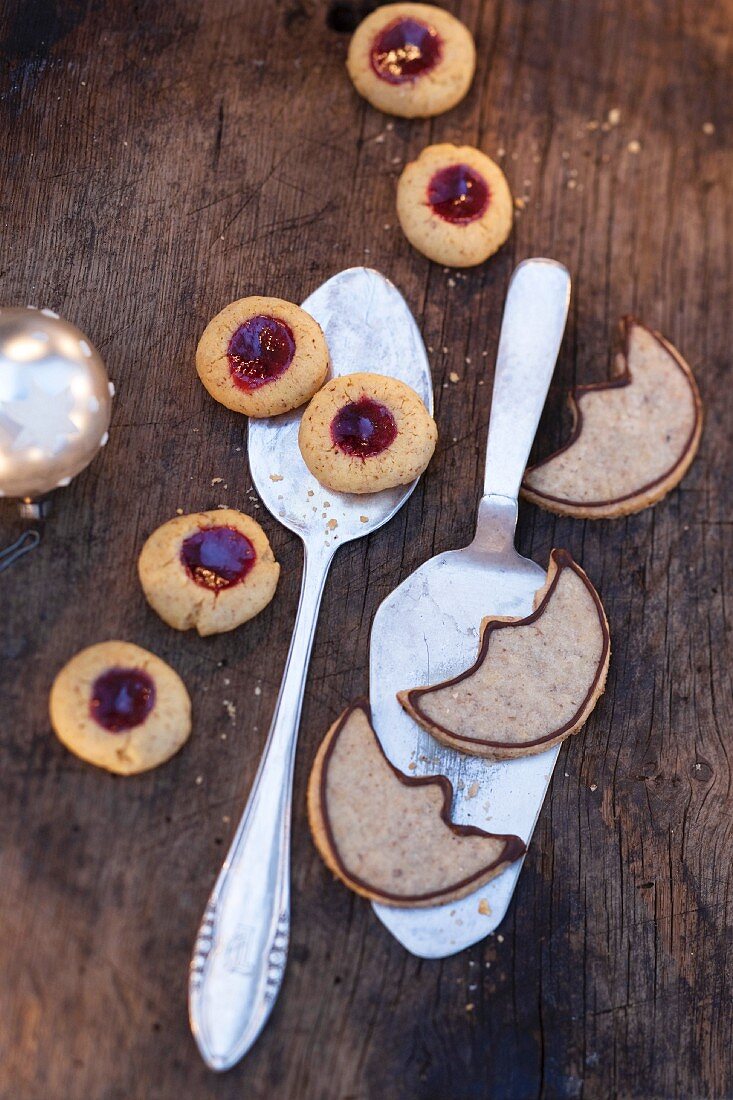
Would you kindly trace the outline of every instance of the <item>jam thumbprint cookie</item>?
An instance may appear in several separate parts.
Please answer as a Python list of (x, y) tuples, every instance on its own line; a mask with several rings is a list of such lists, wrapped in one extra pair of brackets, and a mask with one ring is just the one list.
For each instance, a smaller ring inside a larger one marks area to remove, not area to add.
[(362, 494), (375, 492), (410, 483), (425, 470), (434, 452), (437, 440), (437, 427), (419, 395), (402, 381), (376, 374), (354, 373), (332, 379), (311, 401), (302, 417), (299, 433), (300, 450), (307, 467), (320, 483), (333, 491)]
[(139, 578), (148, 603), (167, 624), (181, 631), (195, 627), (202, 636), (229, 631), (254, 617), (268, 605), (274, 596), (280, 571), (264, 531), (254, 519), (233, 509), (218, 509), (174, 518), (157, 528), (145, 542), (138, 561)]
[(397, 3), (381, 6), (360, 23), (351, 41), (347, 59), (347, 69), (357, 91), (376, 108), (390, 114), (409, 118), (435, 116), (452, 108), (464, 98), (472, 81), (476, 64), (476, 51), (471, 33), (458, 19), (440, 8), (420, 3)]
[(404, 233), (414, 247), (433, 261), (453, 267), (466, 267), (480, 264), (496, 252), (506, 241), (511, 231), (513, 219), (513, 201), (507, 181), (499, 166), (486, 155), (473, 147), (460, 147), (447, 143), (426, 147), (417, 159), (406, 166), (398, 182), (397, 197), (397, 215)]
[(196, 354), (196, 368), (203, 385), (216, 400), (232, 410), (257, 418), (273, 416), (293, 410), (308, 401), (324, 382), (329, 368), (328, 348), (321, 328), (311, 316), (295, 304), (276, 298), (253, 296), (236, 301), (227, 306), (209, 322), (199, 342)]
[(184, 683), (172, 668), (154, 654), (136, 645), (120, 641), (109, 641), (86, 648), (75, 655), (57, 675), (50, 693), (50, 717), (53, 728), (60, 741), (72, 752), (87, 762), (121, 775), (131, 775), (154, 768), (174, 755), (188, 739), (191, 729), (191, 702)]

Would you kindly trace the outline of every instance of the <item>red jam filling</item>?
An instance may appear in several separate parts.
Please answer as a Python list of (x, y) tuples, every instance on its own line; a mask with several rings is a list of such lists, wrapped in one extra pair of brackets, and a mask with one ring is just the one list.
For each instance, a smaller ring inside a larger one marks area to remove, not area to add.
[(471, 222), (482, 216), (489, 204), (490, 194), (487, 183), (478, 172), (464, 164), (455, 164), (439, 170), (431, 178), (427, 191), (428, 201), (435, 213), (449, 222), (463, 224)]
[(397, 427), (394, 417), (387, 407), (367, 396), (363, 396), (357, 401), (344, 406), (335, 414), (330, 427), (332, 440), (339, 449), (347, 455), (364, 459), (378, 455), (391, 445), (397, 435)]
[(259, 315), (249, 319), (237, 328), (230, 340), (227, 351), (231, 376), (236, 385), (247, 392), (251, 392), (281, 376), (291, 365), (296, 347), (293, 333), (289, 326), (282, 321), (270, 316)]
[(181, 547), (180, 557), (190, 577), (200, 586), (216, 591), (232, 587), (243, 580), (255, 563), (256, 553), (252, 542), (239, 531), (229, 525), (204, 528), (185, 539)]
[(391, 84), (399, 84), (413, 80), (436, 67), (442, 55), (442, 41), (434, 28), (415, 19), (409, 18), (398, 18), (383, 29), (374, 39), (371, 51), (371, 65), (377, 76)]
[(120, 733), (133, 728), (143, 723), (155, 704), (156, 692), (153, 680), (147, 673), (140, 669), (112, 668), (100, 675), (93, 684), (90, 705), (90, 715), (103, 728), (111, 733)]

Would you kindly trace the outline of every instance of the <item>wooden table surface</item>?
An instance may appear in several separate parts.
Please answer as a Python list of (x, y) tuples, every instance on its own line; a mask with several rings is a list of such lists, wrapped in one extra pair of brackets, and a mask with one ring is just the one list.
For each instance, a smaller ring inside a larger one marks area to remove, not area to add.
[[(78, 324), (100, 348), (117, 388), (110, 444), (57, 499), (42, 548), (1, 578), (0, 1093), (2, 1100), (163, 1100), (250, 1097), (265, 1100), (408, 1100), (733, 1096), (733, 1004), (728, 973), (733, 917), (730, 591), (733, 521), (730, 466), (732, 309), (731, 0), (456, 0), (448, 5), (475, 32), (479, 61), (474, 85), (463, 105), (434, 121), (388, 120), (356, 96), (343, 69), (348, 36), (329, 27), (327, 0), (9, 2), (3, 23), (2, 302), (48, 306)], [(506, 286), (515, 263), (531, 255), (551, 255), (569, 266), (575, 285), (567, 333), (537, 447), (544, 454), (563, 437), (562, 393), (571, 382), (605, 378), (616, 319), (631, 310), (671, 338), (695, 369), (707, 410), (701, 452), (681, 487), (655, 508), (613, 523), (564, 520), (522, 505), (519, 550), (545, 564), (552, 546), (567, 547), (595, 581), (607, 609), (614, 644), (608, 691), (581, 735), (565, 743), (512, 906), (499, 934), (444, 962), (419, 962), (393, 941), (366, 904), (332, 879), (313, 848), (305, 821), (304, 786), (317, 743), (343, 704), (366, 689), (369, 627), (379, 601), (426, 558), (471, 539), (489, 411), (491, 373)], [(299, 301), (338, 269), (366, 262), (396, 281), (416, 314), (431, 353), (441, 442), (412, 499), (387, 528), (339, 552), (326, 591), (304, 707), (295, 787), (293, 936), (285, 985), (266, 1031), (244, 1062), (224, 1077), (206, 1071), (188, 1032), (187, 965), (199, 917), (254, 775), (278, 688), (299, 590), (301, 546), (258, 505), (247, 475), (245, 420), (210, 400), (192, 368), (196, 341), (208, 319), (232, 298), (258, 292)], [(111, 637), (153, 648), (182, 674), (195, 700), (195, 733), (179, 757), (148, 775), (123, 780), (83, 765), (50, 733), (46, 697), (55, 672), (79, 647)], [(136, 579), (136, 557), (148, 532), (173, 515), (225, 503), (261, 519), (283, 566), (278, 596), (265, 613), (237, 633), (204, 639), (170, 630), (148, 609)], [(509, 244), (485, 266), (456, 277), (411, 250), (395, 223), (395, 183), (402, 166), (430, 142), (474, 143), (502, 162), (521, 207)], [(1, 512), (3, 542), (19, 527), (9, 504)]]

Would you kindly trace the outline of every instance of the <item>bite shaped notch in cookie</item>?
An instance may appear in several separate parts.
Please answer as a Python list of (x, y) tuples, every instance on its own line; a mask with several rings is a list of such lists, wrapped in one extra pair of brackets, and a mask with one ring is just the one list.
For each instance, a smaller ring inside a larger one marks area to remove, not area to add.
[(191, 732), (191, 702), (185, 686), (175, 671), (154, 654), (134, 644), (118, 641), (109, 641), (88, 647), (75, 655), (56, 676), (50, 694), (50, 716), (53, 729), (62, 743), (81, 759), (120, 775), (131, 775), (148, 770), (166, 761), (182, 747)]
[(511, 231), (513, 220), (513, 201), (507, 181), (500, 167), (481, 151), (472, 147), (445, 143), (426, 147), (416, 160), (405, 167), (399, 179), (397, 191), (397, 215), (403, 231), (413, 247), (435, 262), (454, 267), (474, 266), (485, 261), (503, 245)]
[(472, 35), (464, 24), (442, 8), (420, 3), (395, 3), (381, 6), (362, 21), (351, 39), (347, 61), (347, 69), (357, 91), (376, 108), (390, 114), (409, 118), (434, 116), (449, 110), (465, 97), (474, 75), (476, 54)]
[(333, 378), (314, 397), (303, 414), (299, 430), (299, 446), (306, 466), (322, 485), (334, 491), (360, 494), (376, 492), (412, 482), (425, 470), (434, 452), (437, 441), (437, 427), (420, 397), (411, 387), (396, 379), (372, 373), (358, 372)]
[(273, 598), (281, 569), (275, 559), (265, 532), (253, 518), (233, 509), (217, 509), (173, 518), (156, 529), (144, 544), (138, 563), (139, 578), (147, 601), (167, 624), (179, 630), (197, 629), (201, 636), (232, 630), (260, 613)]
[(680, 354), (665, 338), (631, 316), (620, 321), (621, 344), (612, 378), (607, 382), (576, 387), (568, 397), (574, 424), (567, 444), (525, 471), (521, 492), (526, 499), (550, 511), (579, 518), (613, 518), (638, 512), (658, 502), (682, 480), (697, 453), (702, 429), (702, 402), (692, 371)]
[(414, 777), (403, 774), (389, 762), (371, 725), (368, 704), (359, 701), (348, 708), (330, 728), (317, 753), (308, 784), (308, 816), (315, 844), (328, 867), (354, 892), (385, 904), (403, 907), (424, 907), (455, 901), (479, 888), (523, 855), (526, 847), (518, 836), (491, 834), (475, 827), (453, 824), (449, 818), (454, 789), (446, 776)]
[(293, 410), (308, 401), (324, 382), (329, 368), (329, 356), (324, 334), (315, 319), (295, 304), (276, 298), (253, 296), (232, 302), (211, 320), (200, 339), (196, 353), (196, 369), (203, 384), (213, 397), (228, 408), (255, 418), (274, 416)]
[(546, 583), (536, 594), (533, 614), (521, 619), (486, 617), (482, 622), (479, 650), (476, 662), (464, 672), (438, 684), (398, 692), (398, 698), (405, 710), (438, 741), (461, 752), (497, 759), (505, 759), (542, 752), (581, 729), (604, 691), (610, 655), (609, 629), (601, 601), (588, 578), (566, 550), (552, 550)]

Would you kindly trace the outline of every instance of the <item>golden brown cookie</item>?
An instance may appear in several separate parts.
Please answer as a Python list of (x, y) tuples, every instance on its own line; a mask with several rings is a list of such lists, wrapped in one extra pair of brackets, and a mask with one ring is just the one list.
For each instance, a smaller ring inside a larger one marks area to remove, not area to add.
[(479, 888), (525, 853), (525, 845), (517, 836), (492, 834), (474, 827), (450, 823), (453, 788), (447, 777), (410, 777), (397, 770), (386, 758), (371, 725), (368, 705), (360, 702), (347, 709), (329, 730), (317, 753), (308, 784), (308, 817), (316, 847), (330, 870), (356, 893), (388, 905), (420, 908), (454, 901)]
[(460, 147), (446, 143), (426, 147), (416, 160), (408, 164), (402, 172), (397, 189), (397, 215), (404, 233), (412, 245), (431, 260), (451, 267), (467, 267), (482, 263), (502, 246), (510, 234), (513, 220), (513, 202), (507, 181), (500, 167), (480, 150), (467, 146)]
[(437, 427), (420, 397), (411, 387), (393, 378), (371, 373), (354, 373), (333, 378), (313, 398), (302, 417), (299, 432), (299, 445), (305, 464), (321, 484), (334, 491), (361, 494), (375, 492), (411, 482), (425, 470), (434, 452), (437, 440)]
[(440, 742), (465, 753), (499, 759), (539, 753), (581, 729), (604, 691), (610, 655), (609, 629), (601, 602), (588, 577), (565, 550), (552, 550), (546, 584), (536, 593), (534, 613), (523, 619), (488, 617), (482, 621), (478, 659), (468, 670), (445, 682), (397, 693), (405, 710)]
[(360, 24), (353, 36), (348, 50), (347, 69), (357, 91), (375, 107), (387, 113), (409, 118), (434, 116), (449, 110), (465, 97), (474, 75), (476, 55), (473, 37), (467, 28), (453, 16), (440, 8), (420, 3), (395, 3), (379, 7)]
[(656, 503), (680, 482), (697, 454), (702, 428), (702, 402), (692, 371), (677, 350), (662, 336), (632, 317), (621, 320), (622, 350), (617, 354), (614, 374), (609, 382), (576, 387), (568, 397), (574, 423), (569, 441), (559, 450), (526, 470), (521, 492), (526, 499), (550, 511), (581, 518), (612, 518), (634, 513)]
[(255, 616), (267, 606), (274, 596), (280, 571), (264, 531), (254, 519), (234, 509), (218, 509), (176, 517), (158, 527), (149, 537), (143, 547), (138, 562), (139, 579), (148, 602), (164, 621), (177, 630), (186, 630), (195, 627), (202, 636), (232, 630)]
[(328, 350), (322, 330), (316, 321), (297, 305), (275, 298), (252, 296), (231, 303), (210, 321), (199, 342), (196, 354), (196, 367), (201, 381), (215, 399), (230, 409), (257, 418), (273, 416), (295, 409), (310, 399), (325, 380), (329, 366)]
[(68, 749), (87, 762), (121, 775), (131, 775), (151, 769), (164, 762), (177, 752), (188, 738), (191, 730), (191, 704), (187, 690), (177, 673), (158, 657), (137, 645), (120, 641), (109, 641), (88, 647), (75, 655), (56, 676), (50, 693), (50, 719), (57, 736)]

